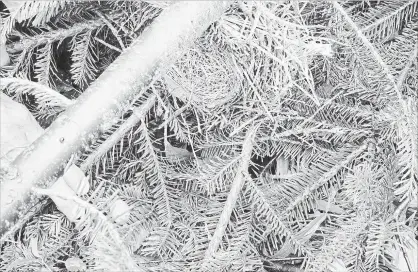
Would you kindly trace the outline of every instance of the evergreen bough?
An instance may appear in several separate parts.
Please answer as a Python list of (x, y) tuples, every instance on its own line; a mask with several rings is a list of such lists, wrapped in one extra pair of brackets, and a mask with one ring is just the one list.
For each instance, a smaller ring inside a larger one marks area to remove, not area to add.
[[(13, 236), (3, 238), (0, 268), (5, 271), (70, 271), (68, 262), (81, 259), (78, 268), (90, 271), (115, 271), (124, 269), (146, 271), (401, 271), (401, 259), (412, 272), (417, 249), (418, 119), (417, 71), (418, 7), (417, 1), (292, 1), (234, 2), (220, 20), (212, 24), (174, 64), (163, 71), (132, 105), (128, 112), (75, 162), (90, 175), (91, 192), (78, 200), (91, 211), (76, 224), (72, 224), (50, 203), (42, 200), (40, 207)], [(79, 2), (61, 1), (26, 1), (3, 17), (1, 32), (13, 64), (2, 68), (1, 88), (4, 92), (27, 105), (45, 128), (92, 83), (152, 22), (166, 8), (174, 3), (167, 1), (105, 1)], [(118, 225), (106, 216), (115, 193), (131, 207), (128, 224)]]

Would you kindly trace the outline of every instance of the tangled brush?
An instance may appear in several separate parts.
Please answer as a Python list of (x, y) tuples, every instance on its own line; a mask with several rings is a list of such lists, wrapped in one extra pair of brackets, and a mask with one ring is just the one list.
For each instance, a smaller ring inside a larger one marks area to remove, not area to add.
[(197, 43), (194, 47), (188, 50), (167, 73), (165, 77), (165, 82), (170, 93), (180, 99), (189, 103), (198, 108), (205, 111), (224, 106), (227, 102), (232, 102), (239, 92), (240, 77), (237, 70), (234, 66), (232, 58), (227, 54), (221, 52), (217, 47), (210, 45), (205, 45), (202, 43)]
[[(58, 207), (40, 202), (37, 212), (30, 211), (14, 228), (19, 235), (7, 236), (0, 259), (0, 271), (111, 271), (229, 271), (305, 271), (310, 272), (417, 271), (417, 189), (418, 173), (417, 42), (418, 2), (414, 0), (362, 1), (284, 1), (233, 1), (223, 14), (197, 37), (167, 54), (172, 62), (159, 64), (151, 84), (145, 88), (127, 84), (137, 94), (129, 107), (99, 139), (74, 155), (74, 163), (89, 175), (90, 192), (76, 199), (88, 212), (74, 225)], [(129, 58), (117, 68), (102, 74), (112, 62), (162, 16), (181, 17), (187, 13), (169, 13), (172, 1), (89, 1), (59, 6), (61, 10), (52, 20), (57, 6), (50, 4), (22, 5), (22, 14), (29, 14), (29, 19), (21, 28), (16, 21), (12, 30), (18, 33), (7, 41), (12, 66), (0, 72), (10, 78), (0, 80), (6, 94), (33, 107), (37, 120), (46, 115), (52, 119), (74, 103), (72, 99), (107, 76), (115, 83), (119, 76), (110, 76), (119, 71), (132, 72), (122, 67), (135, 67), (141, 58)], [(171, 31), (182, 29), (171, 22), (160, 35), (152, 36), (149, 51), (173, 44), (162, 39)], [(55, 85), (55, 73), (64, 84), (68, 77), (75, 90), (73, 95)], [(114, 94), (116, 83), (100, 88), (103, 93)], [(52, 29), (44, 29), (33, 22), (47, 20)]]

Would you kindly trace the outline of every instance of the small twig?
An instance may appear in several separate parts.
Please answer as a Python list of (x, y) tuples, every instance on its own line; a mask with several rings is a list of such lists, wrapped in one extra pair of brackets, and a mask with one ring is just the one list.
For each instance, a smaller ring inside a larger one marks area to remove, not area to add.
[(231, 214), (235, 206), (243, 184), (246, 179), (244, 173), (248, 171), (248, 168), (251, 157), (253, 146), (253, 139), (255, 132), (255, 128), (250, 128), (247, 133), (246, 137), (242, 145), (241, 163), (233, 182), (222, 212), (215, 231), (210, 241), (207, 249), (205, 254), (205, 258), (204, 262), (208, 261), (213, 255), (217, 251), (220, 244), (226, 228), (230, 220)]
[(121, 50), (114, 46), (108, 43), (97, 37), (94, 37), (95, 40), (104, 45), (120, 53), (122, 52)]
[[(303, 128), (304, 125), (313, 120), (316, 115), (334, 100), (345, 90), (343, 88), (342, 90), (332, 97), (330, 98), (321, 105), (310, 117), (306, 119), (297, 127), (302, 128)], [(338, 85), (337, 85), (330, 91), (331, 93), (340, 86)]]
[(190, 100), (188, 100), (188, 102), (183, 106), (179, 109), (174, 112), (170, 117), (166, 118), (166, 120), (157, 128), (160, 129), (165, 126), (171, 121), (174, 119), (187, 109), (190, 105)]
[(120, 44), (122, 50), (123, 52), (126, 48), (121, 39), (119, 35), (118, 36), (118, 31), (116, 29), (108, 19), (102, 14), (98, 12), (95, 13), (104, 21)]
[(305, 257), (289, 257), (287, 258), (265, 258), (265, 260), (274, 261), (288, 261), (299, 260), (303, 260), (307, 258)]

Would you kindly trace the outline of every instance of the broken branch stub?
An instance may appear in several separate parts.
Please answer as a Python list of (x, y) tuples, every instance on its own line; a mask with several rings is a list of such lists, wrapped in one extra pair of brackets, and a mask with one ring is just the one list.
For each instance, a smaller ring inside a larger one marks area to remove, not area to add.
[(171, 65), (181, 52), (203, 33), (211, 23), (219, 19), (229, 5), (229, 1), (188, 1), (174, 4), (163, 11), (140, 37), (110, 65), (94, 83), (79, 97), (75, 104), (71, 106), (63, 113), (57, 119), (48, 129), (13, 162), (16, 175), (2, 180), (1, 189), (0, 231), (2, 235), (9, 227), (13, 225), (16, 219), (27, 211), (27, 207), (37, 198), (31, 190), (34, 185), (38, 187), (47, 187), (56, 179), (59, 172), (72, 154), (79, 152), (85, 148), (112, 125), (128, 108), (130, 103), (138, 91), (147, 87), (157, 72)]

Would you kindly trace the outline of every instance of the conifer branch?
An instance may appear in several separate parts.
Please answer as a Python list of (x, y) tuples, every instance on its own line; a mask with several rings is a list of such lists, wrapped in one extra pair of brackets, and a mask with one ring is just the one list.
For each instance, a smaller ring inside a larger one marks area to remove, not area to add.
[(291, 216), (295, 211), (293, 210), (298, 209), (300, 204), (307, 202), (307, 199), (313, 195), (311, 194), (319, 188), (324, 185), (337, 174), (340, 170), (345, 168), (349, 163), (367, 150), (367, 145), (365, 144), (352, 151), (352, 153), (347, 156), (345, 160), (341, 162), (336, 164), (318, 180), (313, 183), (310, 187), (306, 187), (302, 194), (299, 195), (286, 209), (284, 213), (288, 216)]
[(142, 118), (141, 124), (139, 129), (142, 137), (136, 142), (142, 142), (143, 161), (144, 161), (143, 166), (144, 170), (148, 175), (151, 185), (155, 188), (153, 192), (155, 194), (156, 204), (158, 210), (158, 214), (160, 218), (169, 228), (172, 223), (173, 218), (167, 184), (166, 185), (165, 171), (156, 153), (155, 148), (152, 143), (152, 141), (145, 124)]
[(109, 151), (112, 147), (116, 145), (119, 140), (141, 120), (154, 104), (156, 99), (155, 95), (151, 95), (144, 104), (138, 107), (133, 109), (132, 115), (113, 133), (96, 149), (90, 154), (88, 156), (82, 163), (80, 167), (84, 172), (93, 165), (97, 161)]
[(253, 139), (255, 131), (254, 128), (250, 128), (247, 132), (245, 139), (242, 145), (241, 159), (241, 163), (237, 171), (229, 193), (215, 231), (210, 241), (207, 249), (205, 255), (205, 260), (210, 259), (217, 250), (220, 244), (226, 228), (230, 220), (231, 213), (235, 206), (245, 180), (245, 175), (244, 173), (248, 171), (249, 164), (252, 152), (253, 146)]
[[(54, 122), (42, 137), (35, 141), (30, 149), (20, 155), (14, 162), (18, 169), (20, 182), (6, 181), (1, 184), (1, 234), (17, 219), (19, 212), (24, 212), (25, 208), (23, 204), (31, 199), (30, 188), (35, 184), (39, 184), (48, 180), (45, 184), (50, 184), (54, 177), (70, 157), (74, 153), (86, 146), (92, 133), (103, 133), (111, 126), (126, 109), (127, 103), (132, 99), (136, 91), (146, 86), (151, 82), (156, 71), (162, 65), (172, 62), (178, 54), (178, 50), (197, 38), (211, 23), (219, 18), (229, 4), (225, 2), (201, 3), (184, 2), (172, 6), (163, 12), (153, 23), (146, 35), (122, 54), (100, 77), (94, 84), (79, 97), (76, 104), (71, 107)], [(165, 32), (166, 28), (176, 26), (170, 33)], [(141, 59), (140, 64), (131, 61), (132, 59)], [(155, 46), (155, 40), (160, 40), (159, 46)], [(17, 194), (22, 199), (16, 199)]]
[(7, 92), (20, 101), (22, 99), (21, 96), (25, 94), (29, 94), (34, 95), (38, 102), (41, 109), (45, 107), (58, 107), (63, 109), (75, 103), (58, 92), (46, 86), (26, 79), (16, 78), (2, 78), (0, 81), (0, 88), (6, 90), (6, 94)]
[(60, 10), (70, 1), (68, 0), (56, 0), (52, 1), (21, 1), (20, 5), (15, 8), (11, 10), (11, 14), (5, 19), (0, 30), (0, 34), (2, 38), (9, 34), (17, 22), (21, 23), (31, 19), (31, 24), (34, 26), (40, 26), (44, 24), (50, 20), (53, 16), (57, 15)]
[[(249, 182), (250, 186), (254, 191), (252, 198), (255, 204), (257, 204), (258, 209), (257, 213), (261, 217), (266, 216), (270, 226), (273, 226), (274, 231), (274, 235), (277, 235), (290, 244), (296, 248), (295, 252), (299, 252), (305, 254), (310, 257), (311, 254), (303, 244), (296, 236), (292, 231), (285, 223), (286, 217), (282, 218), (272, 206), (269, 202), (264, 193), (259, 189), (257, 185), (254, 181), (250, 180)], [(277, 250), (278, 245), (273, 243), (272, 247)]]
[(20, 41), (8, 44), (7, 47), (9, 52), (12, 54), (18, 53), (24, 50), (32, 49), (39, 46), (56, 42), (60, 42), (69, 37), (73, 37), (79, 34), (89, 32), (100, 28), (106, 25), (102, 19), (94, 19), (73, 24), (70, 28), (61, 28), (57, 30), (45, 31), (37, 35), (32, 36), (13, 33), (19, 37), (20, 37)]
[(95, 77), (98, 72), (97, 65), (96, 65), (98, 58), (94, 42), (92, 30), (88, 32), (78, 35), (73, 39), (72, 50), (72, 59), (73, 63), (70, 71), (72, 76), (74, 83), (81, 87), (88, 86), (88, 83), (95, 79)]
[[(125, 261), (124, 264), (125, 268), (135, 271), (145, 271), (143, 267), (138, 267), (133, 261), (131, 255), (127, 250), (116, 228), (112, 222), (110, 222), (107, 216), (93, 205), (75, 195), (70, 195), (63, 193), (53, 192), (47, 189), (36, 188), (32, 189), (38, 194), (44, 194), (50, 196), (54, 196), (71, 201), (75, 203), (81, 207), (86, 208), (88, 216), (97, 216), (97, 219), (105, 225), (104, 227), (111, 237), (111, 239), (115, 244), (110, 246), (116, 245), (119, 250), (121, 250), (123, 256)], [(81, 226), (85, 220), (91, 220), (88, 218), (81, 218), (79, 222), (77, 223), (82, 230)], [(95, 222), (99, 225), (101, 223)]]
[(56, 63), (53, 57), (52, 50), (52, 44), (47, 44), (39, 50), (40, 51), (36, 54), (35, 71), (35, 78), (36, 78), (38, 82), (47, 86), (51, 86), (52, 83), (53, 85), (52, 77), (57, 74), (56, 73), (57, 70)]
[(397, 94), (399, 103), (402, 107), (404, 114), (406, 114), (406, 107), (402, 95), (401, 91), (399, 90), (394, 78), (389, 69), (387, 65), (383, 60), (378, 52), (373, 45), (362, 32), (359, 28), (343, 8), (337, 1), (332, 1), (333, 5), (336, 10), (343, 16), (350, 26), (355, 32), (356, 35), (360, 38), (363, 43), (370, 51), (378, 63), (385, 73), (390, 82), (393, 86), (393, 88)]
[[(328, 2), (300, 1), (221, 3), (162, 3), (122, 1), (74, 3), (59, 0), (62, 5), (29, 2), (21, 5), (20, 15), (7, 17), (0, 30), (10, 33), (7, 41), (12, 65), (1, 67), (0, 75), (25, 77), (51, 84), (71, 78), (88, 89), (81, 88), (79, 99), (73, 102), (43, 84), (10, 78), (0, 81), (7, 93), (28, 106), (36, 117), (46, 113), (50, 118), (65, 109), (40, 139), (15, 161), (1, 164), (1, 231), (11, 228), (0, 240), (3, 244), (0, 270), (37, 270), (64, 266), (68, 270), (88, 270), (207, 271), (339, 271), (415, 270), (415, 238), (418, 167), (418, 110), (416, 104), (417, 2), (410, 0)], [(44, 188), (52, 183), (65, 164), (72, 165), (74, 157), (84, 170), (90, 171), (88, 199), (80, 197), (89, 211), (75, 227), (56, 207), (25, 193), (33, 186)], [(128, 216), (113, 225), (116, 197), (125, 204), (119, 207), (120, 213)]]
[[(399, 0), (399, 7), (397, 7), (396, 2), (385, 4), (383, 5), (388, 5), (389, 12), (380, 17), (382, 12), (377, 11), (376, 17), (379, 17), (374, 22), (367, 24), (363, 29), (362, 27), (361, 32), (370, 37), (377, 35), (381, 39), (385, 37), (393, 35), (395, 31), (396, 32), (400, 30), (402, 26), (402, 22), (408, 22), (414, 15), (418, 10), (418, 2), (414, 0), (405, 2)], [(394, 7), (390, 6), (394, 4)], [(375, 15), (372, 11), (372, 15)]]

